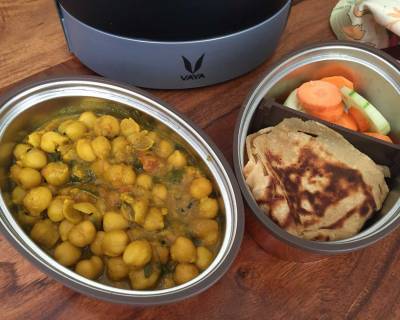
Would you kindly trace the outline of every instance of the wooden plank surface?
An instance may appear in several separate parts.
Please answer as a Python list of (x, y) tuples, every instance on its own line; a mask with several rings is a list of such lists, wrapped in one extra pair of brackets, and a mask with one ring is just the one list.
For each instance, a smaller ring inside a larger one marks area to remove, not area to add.
[[(0, 319), (194, 319), (384, 319), (400, 319), (400, 306), (397, 301), (400, 294), (400, 232), (396, 232), (384, 240), (365, 250), (347, 255), (331, 257), (313, 263), (298, 263), (280, 260), (263, 251), (246, 232), (237, 260), (227, 274), (214, 286), (199, 296), (171, 305), (145, 308), (113, 304), (96, 300), (77, 293), (49, 278), (20, 256), (4, 238), (0, 236)], [(203, 127), (231, 162), (233, 129), (239, 107), (249, 91), (271, 62), (294, 49), (313, 42), (333, 39), (327, 20), (336, 0), (298, 0), (293, 8), (285, 33), (273, 58), (253, 72), (230, 82), (206, 88), (181, 91), (152, 90), (151, 92), (177, 108)], [(91, 73), (67, 52), (51, 1), (22, 1), (0, 0), (0, 87), (4, 88), (23, 78), (36, 74), (28, 80), (41, 79), (53, 75), (87, 74)], [(4, 29), (21, 32), (29, 27), (33, 30), (30, 36), (19, 34), (12, 38)], [(3, 37), (6, 37), (7, 49), (3, 47)], [(11, 24), (4, 26), (5, 19)], [(54, 40), (51, 44), (46, 38)]]

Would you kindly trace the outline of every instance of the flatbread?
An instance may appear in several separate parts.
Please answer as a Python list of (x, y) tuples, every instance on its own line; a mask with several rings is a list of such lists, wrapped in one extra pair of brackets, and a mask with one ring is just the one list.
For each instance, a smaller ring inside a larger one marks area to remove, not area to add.
[(267, 128), (247, 137), (246, 146), (249, 160), (244, 169), (246, 181), (260, 207), (280, 226), (292, 234), (311, 240), (336, 240), (348, 238), (358, 233), (374, 211), (379, 210), (388, 193), (388, 187), (385, 181), (382, 168), (374, 163), (369, 157), (359, 151), (339, 134), (333, 130), (317, 122), (293, 118), (286, 119), (273, 128)]

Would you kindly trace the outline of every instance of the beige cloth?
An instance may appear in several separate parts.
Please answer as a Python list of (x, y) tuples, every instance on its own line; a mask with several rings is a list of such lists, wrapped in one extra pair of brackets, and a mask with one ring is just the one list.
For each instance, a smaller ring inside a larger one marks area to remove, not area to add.
[(331, 26), (334, 32), (339, 40), (351, 40), (366, 43), (378, 48), (385, 48), (398, 45), (398, 38), (392, 35), (391, 32), (395, 35), (400, 36), (400, 0), (340, 0), (332, 12), (330, 20)]

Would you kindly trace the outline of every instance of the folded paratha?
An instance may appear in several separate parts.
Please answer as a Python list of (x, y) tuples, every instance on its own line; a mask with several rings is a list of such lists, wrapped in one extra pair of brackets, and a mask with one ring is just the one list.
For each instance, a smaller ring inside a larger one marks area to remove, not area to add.
[(293, 235), (312, 240), (330, 241), (348, 238), (358, 233), (374, 212), (380, 209), (389, 191), (385, 179), (383, 169), (354, 147), (337, 132), (317, 122), (292, 118), (283, 121), (275, 127), (267, 128), (248, 136), (246, 143), (248, 158), (244, 171), (246, 182), (259, 206), (276, 223)]

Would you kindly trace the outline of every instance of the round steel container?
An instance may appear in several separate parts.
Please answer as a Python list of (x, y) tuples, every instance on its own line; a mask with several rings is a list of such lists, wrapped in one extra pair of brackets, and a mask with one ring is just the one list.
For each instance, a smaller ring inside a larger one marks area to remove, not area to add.
[[(192, 122), (162, 102), (144, 92), (134, 88), (95, 77), (76, 77), (72, 78), (53, 79), (18, 89), (0, 101), (0, 153), (1, 175), (0, 214), (0, 230), (20, 252), (42, 270), (67, 286), (85, 294), (114, 302), (143, 305), (168, 303), (186, 298), (203, 291), (215, 283), (228, 269), (237, 254), (242, 239), (244, 226), (243, 207), (240, 192), (232, 171), (221, 153), (205, 134)], [(197, 277), (189, 282), (169, 289), (146, 291), (120, 289), (89, 280), (62, 266), (38, 247), (20, 227), (6, 205), (6, 189), (7, 173), (12, 157), (13, 146), (20, 138), (38, 125), (50, 119), (65, 107), (78, 111), (85, 110), (97, 110), (105, 112), (111, 107), (115, 110), (123, 110), (136, 109), (154, 118), (168, 127), (182, 137), (197, 153), (204, 162), (218, 187), (225, 206), (224, 228), (221, 247), (215, 259), (209, 267)]]
[(392, 178), (390, 186), (391, 190), (381, 210), (377, 215), (378, 219), (369, 227), (352, 237), (345, 240), (326, 242), (304, 240), (288, 233), (273, 222), (258, 206), (246, 184), (242, 171), (246, 161), (245, 140), (249, 132), (255, 111), (263, 98), (273, 98), (280, 102), (293, 90), (306, 81), (319, 79), (325, 76), (342, 75), (352, 78), (358, 91), (374, 104), (389, 121), (392, 127), (392, 134), (398, 138), (400, 137), (400, 66), (394, 59), (378, 50), (365, 46), (347, 42), (332, 42), (311, 46), (291, 54), (272, 66), (262, 79), (251, 92), (244, 103), (236, 124), (234, 140), (234, 163), (236, 175), (243, 194), (254, 215), (250, 214), (246, 228), (266, 251), (285, 259), (292, 260), (306, 261), (318, 259), (324, 255), (350, 252), (370, 245), (389, 234), (400, 224), (400, 177)]

